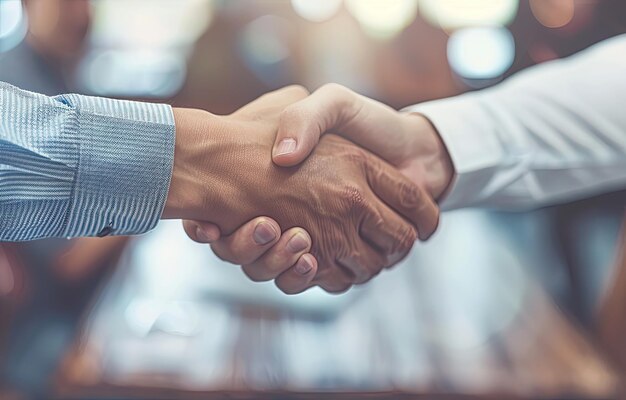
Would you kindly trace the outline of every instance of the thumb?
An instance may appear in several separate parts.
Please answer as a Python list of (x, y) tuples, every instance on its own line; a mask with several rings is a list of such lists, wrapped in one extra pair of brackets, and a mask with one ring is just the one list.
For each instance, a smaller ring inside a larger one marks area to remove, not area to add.
[(310, 154), (318, 143), (322, 134), (334, 130), (341, 130), (342, 125), (353, 117), (353, 110), (358, 109), (357, 105), (358, 97), (355, 93), (341, 86), (334, 84), (330, 84), (322, 87), (308, 97), (285, 108), (281, 115), (277, 134), (272, 152), (273, 160), (277, 165), (287, 167), (299, 164)]

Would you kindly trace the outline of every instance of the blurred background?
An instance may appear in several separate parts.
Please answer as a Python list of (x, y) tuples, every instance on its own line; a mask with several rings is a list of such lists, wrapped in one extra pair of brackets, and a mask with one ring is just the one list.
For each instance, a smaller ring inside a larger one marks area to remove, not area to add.
[[(440, 230), (430, 242), (417, 245), (408, 260), (369, 284), (339, 297), (313, 290), (301, 296), (284, 296), (271, 285), (248, 283), (236, 266), (224, 265), (205, 248), (187, 241), (178, 222), (162, 223), (157, 230), (141, 238), (63, 239), (0, 245), (0, 398), (142, 398), (238, 395), (288, 398), (314, 393), (349, 395), (362, 392), (393, 398), (401, 394), (450, 396), (461, 395), (491, 398), (618, 398), (623, 374), (598, 329), (602, 309), (615, 289), (622, 266), (618, 254), (626, 194), (617, 193), (526, 213), (461, 210), (445, 214)], [(298, 82), (310, 90), (335, 81), (396, 108), (490, 86), (529, 66), (568, 56), (604, 39), (626, 32), (626, 2), (620, 0), (11, 0), (0, 0), (0, 79), (24, 89), (52, 95), (67, 92), (168, 103), (226, 115), (267, 91)]]

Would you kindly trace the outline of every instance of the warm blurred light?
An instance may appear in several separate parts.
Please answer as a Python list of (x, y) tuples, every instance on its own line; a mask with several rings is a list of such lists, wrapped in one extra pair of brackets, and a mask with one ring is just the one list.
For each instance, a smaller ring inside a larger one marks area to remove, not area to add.
[(94, 24), (93, 41), (97, 45), (144, 48), (160, 48), (174, 46), (184, 46), (194, 42), (207, 28), (213, 18), (213, 3), (209, 0), (137, 0), (121, 2), (117, 0), (100, 0), (94, 3), (96, 19)]
[(4, 0), (0, 2), (0, 38), (8, 36), (14, 32), (19, 26), (23, 16), (22, 6), (20, 0)]
[(462, 28), (452, 34), (448, 42), (447, 53), (449, 62), (453, 70), (462, 77), (468, 79), (492, 79), (501, 76), (513, 63), (515, 52), (515, 46), (512, 34), (505, 28), (493, 27)]
[(420, 0), (419, 4), (420, 8), (420, 13), (423, 17), (434, 25), (447, 30), (465, 27), (489, 25), (487, 26), (499, 25), (503, 26), (511, 22), (515, 16), (517, 12), (519, 0)]
[(530, 7), (535, 18), (543, 25), (550, 28), (557, 28), (565, 26), (573, 19), (575, 11), (575, 5), (574, 0), (530, 0)]
[(91, 92), (100, 95), (130, 97), (146, 97), (165, 98), (174, 95), (183, 85), (186, 73), (186, 62), (176, 53), (161, 51), (138, 51), (108, 50), (106, 51), (97, 51), (86, 58), (81, 68), (82, 81)]
[(323, 22), (333, 17), (338, 11), (342, 4), (342, 0), (291, 0), (291, 3), (296, 13), (306, 19), (315, 22)]
[(290, 21), (273, 15), (266, 15), (256, 19), (243, 28), (238, 41), (239, 50), (247, 66), (254, 72), (257, 77), (270, 86), (280, 85), (285, 80), (289, 80), (288, 71), (284, 69), (285, 63), (288, 59), (290, 55), (289, 41), (292, 36), (293, 30)]
[(116, 0), (99, 0), (95, 2), (95, 19), (91, 37), (93, 52), (84, 60), (81, 75), (85, 86), (96, 94), (129, 97), (148, 97), (161, 98), (173, 96), (183, 85), (186, 72), (186, 60), (195, 42), (210, 24), (213, 14), (213, 0), (136, 0), (123, 2)]
[(22, 41), (26, 33), (26, 23), (23, 12), (21, 0), (0, 0), (0, 52), (7, 51), (14, 47)]
[(261, 64), (274, 64), (284, 60), (289, 56), (289, 49), (287, 41), (289, 28), (287, 20), (271, 15), (265, 15), (253, 21), (245, 27), (242, 33), (241, 43), (245, 54), (251, 58), (255, 62)]
[(356, 18), (367, 33), (375, 37), (382, 38), (388, 38), (392, 37), (400, 32), (405, 28), (415, 19), (417, 12), (417, 0), (347, 0), (346, 5), (351, 14)]

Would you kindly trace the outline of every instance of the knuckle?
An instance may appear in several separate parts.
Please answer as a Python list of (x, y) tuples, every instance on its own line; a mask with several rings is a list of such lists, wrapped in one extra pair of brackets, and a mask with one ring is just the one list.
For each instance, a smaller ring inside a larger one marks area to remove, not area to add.
[(386, 266), (384, 265), (380, 265), (378, 268), (362, 280), (358, 282), (355, 283), (358, 285), (362, 285), (370, 281), (381, 273), (384, 268), (386, 268)]
[(399, 236), (397, 249), (396, 247), (395, 252), (408, 252), (412, 247), (417, 239), (417, 233), (416, 229), (412, 227), (407, 227)]
[(438, 206), (428, 202), (424, 202), (421, 207), (417, 207), (417, 212), (420, 216), (421, 222), (418, 226), (418, 235), (421, 240), (425, 240), (429, 238), (437, 229), (439, 225), (440, 221), (440, 213), (441, 211)]
[(249, 279), (254, 282), (264, 282), (268, 281), (273, 278), (267, 276), (263, 274), (259, 274), (257, 268), (256, 268), (252, 265), (244, 265), (243, 267), (242, 265), (242, 270), (248, 279)]
[(279, 119), (281, 125), (290, 124), (302, 121), (308, 121), (313, 118), (312, 113), (299, 104), (294, 104), (285, 108), (281, 113)]
[(341, 268), (336, 266), (323, 276), (318, 277), (317, 282), (318, 286), (327, 292), (335, 294), (343, 293), (352, 287), (353, 283), (350, 279), (343, 275), (345, 274), (339, 271)]
[(337, 263), (352, 283), (361, 283), (366, 281), (374, 273), (382, 268), (378, 266), (379, 260), (368, 259), (360, 252), (356, 250), (352, 252), (351, 256)]
[(360, 165), (365, 165), (369, 161), (369, 157), (363, 148), (356, 146), (351, 145), (347, 147), (347, 152), (346, 157), (350, 159), (351, 161)]
[(254, 255), (250, 254), (241, 254), (237, 256), (237, 260), (233, 263), (240, 265), (247, 265), (253, 263), (256, 258)]
[(417, 239), (417, 231), (412, 227), (406, 229), (399, 234), (395, 245), (392, 250), (388, 253), (383, 266), (385, 268), (389, 268), (393, 266), (403, 259), (410, 251), (415, 243)]
[(318, 91), (328, 95), (331, 96), (343, 96), (349, 93), (349, 89), (348, 89), (344, 86), (337, 83), (328, 83), (321, 86), (318, 90)]
[(276, 287), (285, 294), (289, 295), (293, 295), (301, 293), (306, 290), (306, 288), (300, 287), (289, 287), (291, 286), (285, 284), (278, 281), (276, 281)]
[(408, 207), (413, 207), (418, 206), (421, 202), (422, 197), (422, 193), (421, 188), (416, 185), (412, 183), (405, 182), (401, 185), (400, 190), (401, 202)]
[(344, 188), (344, 197), (349, 208), (352, 209), (356, 208), (361, 209), (365, 208), (366, 202), (364, 192), (362, 189), (356, 186), (348, 186)]
[(384, 269), (385, 265), (386, 257), (381, 254), (371, 260), (364, 260), (362, 264), (363, 266), (361, 269), (362, 271), (355, 283), (360, 284), (364, 283), (370, 280), (377, 275)]
[(221, 260), (230, 263), (234, 264), (241, 265), (240, 261), (237, 257), (232, 254), (228, 250), (217, 244), (211, 244), (211, 248), (215, 255)]
[(436, 232), (439, 226), (441, 218), (441, 211), (439, 207), (436, 207), (435, 211), (434, 222), (431, 231), (426, 233), (426, 238), (430, 237), (434, 232)]
[(304, 86), (296, 84), (286, 86), (283, 91), (287, 92), (295, 97), (303, 98), (307, 97), (310, 93)]
[(341, 294), (346, 292), (352, 287), (352, 283), (322, 283), (321, 282), (320, 287), (329, 293), (334, 294)]

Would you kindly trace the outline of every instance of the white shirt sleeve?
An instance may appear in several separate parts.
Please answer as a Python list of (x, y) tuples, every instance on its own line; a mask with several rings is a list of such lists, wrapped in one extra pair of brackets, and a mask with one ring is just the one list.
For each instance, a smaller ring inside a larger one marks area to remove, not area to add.
[(456, 170), (454, 182), (441, 204), (443, 209), (480, 206), (508, 209), (522, 209), (573, 200), (615, 190), (626, 188), (626, 34), (605, 41), (571, 57), (529, 68), (495, 87), (447, 99), (429, 102), (410, 107), (406, 111), (421, 113), (433, 123), (447, 147)]

